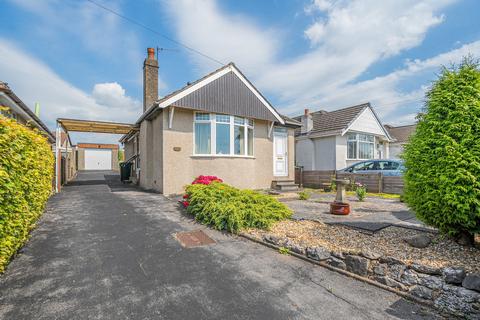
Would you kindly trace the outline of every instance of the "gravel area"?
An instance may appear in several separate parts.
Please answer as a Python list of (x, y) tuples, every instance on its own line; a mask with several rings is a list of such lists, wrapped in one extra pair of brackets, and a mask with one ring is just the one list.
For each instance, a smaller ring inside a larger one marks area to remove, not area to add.
[[(270, 234), (280, 237), (287, 237), (297, 244), (304, 246), (321, 246), (333, 251), (359, 253), (366, 250), (378, 253), (398, 259), (407, 264), (415, 262), (432, 267), (442, 267), (453, 266), (462, 267), (471, 272), (480, 272), (480, 250), (472, 247), (464, 247), (438, 234), (392, 226), (373, 234), (369, 234), (340, 225), (328, 225), (321, 222), (285, 220), (277, 223), (269, 231), (254, 229), (250, 229), (246, 231), (250, 235), (261, 239), (264, 234)], [(426, 233), (432, 238), (432, 242), (427, 248), (413, 248), (402, 239)]]

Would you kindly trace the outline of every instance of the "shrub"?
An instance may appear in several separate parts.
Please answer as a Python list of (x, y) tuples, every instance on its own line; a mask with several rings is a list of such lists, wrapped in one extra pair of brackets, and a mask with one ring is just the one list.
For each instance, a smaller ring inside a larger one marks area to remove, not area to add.
[(473, 234), (480, 232), (480, 71), (477, 64), (465, 58), (460, 66), (448, 69), (444, 67), (438, 79), (426, 94), (426, 103), (423, 111), (418, 117), (418, 123), (416, 131), (406, 146), (403, 157), (406, 163), (404, 200), (415, 212), (419, 219), (452, 236), (462, 234), (473, 238)]
[(219, 230), (227, 230), (231, 232), (236, 232), (242, 229), (251, 227), (258, 228), (267, 229), (275, 222), (290, 217), (292, 213), (288, 207), (273, 197), (249, 190), (241, 190), (220, 182), (214, 182), (210, 184), (194, 184), (187, 186), (186, 193), (189, 203), (187, 207), (187, 211), (194, 215), (195, 219), (202, 223), (210, 225)]
[(355, 192), (358, 200), (362, 202), (364, 201), (367, 193), (366, 187), (360, 183), (356, 183), (355, 186)]
[(308, 200), (310, 198), (311, 194), (309, 192), (305, 191), (301, 191), (300, 193), (299, 191), (299, 199), (302, 200)]
[(194, 179), (195, 180), (191, 183), (194, 184), (202, 184), (207, 185), (214, 181), (223, 182), (223, 180), (215, 176), (205, 176), (201, 175)]
[(35, 130), (30, 129), (12, 120), (0, 115), (0, 239), (0, 272), (4, 271), (5, 266), (15, 253), (26, 241), (37, 220), (43, 211), (46, 202), (51, 194), (54, 163), (53, 154), (47, 139)]

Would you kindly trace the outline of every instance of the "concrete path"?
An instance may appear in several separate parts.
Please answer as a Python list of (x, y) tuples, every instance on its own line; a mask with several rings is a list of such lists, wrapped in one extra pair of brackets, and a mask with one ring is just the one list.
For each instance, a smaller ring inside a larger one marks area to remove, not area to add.
[(206, 233), (218, 242), (213, 245), (188, 249), (181, 246), (173, 236), (175, 232), (205, 228), (185, 216), (177, 204), (157, 194), (143, 192), (112, 182), (113, 177), (107, 172), (83, 172), (73, 185), (65, 187), (62, 193), (54, 196), (49, 202), (47, 210), (29, 242), (0, 278), (0, 319), (432, 319), (436, 317), (430, 311), (402, 299), (394, 294), (335, 273), (290, 256), (281, 255), (270, 249), (237, 237), (206, 229)]

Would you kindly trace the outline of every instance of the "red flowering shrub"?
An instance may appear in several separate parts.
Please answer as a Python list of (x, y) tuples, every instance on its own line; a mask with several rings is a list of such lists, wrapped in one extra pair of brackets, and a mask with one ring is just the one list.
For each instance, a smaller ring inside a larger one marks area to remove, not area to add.
[(200, 184), (209, 185), (211, 182), (215, 181), (219, 182), (223, 182), (223, 180), (215, 176), (206, 176), (200, 175), (191, 183), (194, 184)]
[[(191, 183), (192, 185), (199, 184), (208, 185), (213, 182), (215, 181), (220, 183), (224, 181), (223, 180), (215, 176), (207, 176), (201, 175), (194, 179), (195, 180)], [(183, 194), (183, 201), (181, 201), (182, 205), (186, 208), (189, 206), (188, 195), (189, 194), (185, 194), (184, 196)]]

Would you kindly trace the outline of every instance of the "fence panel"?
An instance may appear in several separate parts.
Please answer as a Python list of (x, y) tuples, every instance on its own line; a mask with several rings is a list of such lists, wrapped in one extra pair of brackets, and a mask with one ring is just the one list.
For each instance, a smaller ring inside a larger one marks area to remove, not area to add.
[(295, 169), (295, 181), (298, 185), (302, 182), (304, 187), (317, 188), (324, 188), (331, 183), (332, 179), (348, 179), (365, 185), (368, 192), (377, 193), (381, 193), (402, 194), (404, 186), (403, 177), (391, 176), (383, 176), (383, 174), (379, 173), (360, 174), (340, 172), (336, 172), (332, 170), (326, 170), (322, 171), (318, 170), (310, 171), (302, 171), (299, 169)]
[(327, 185), (330, 185), (333, 178), (334, 180), (335, 176), (335, 171), (331, 170), (319, 171), (321, 170), (316, 170), (314, 171), (303, 171), (303, 184), (305, 187), (316, 188), (323, 188)]
[(365, 186), (368, 192), (379, 193), (382, 189), (382, 174), (376, 173), (365, 174), (343, 173), (338, 172), (337, 175), (337, 179), (348, 179), (352, 181), (360, 183)]
[(383, 192), (385, 193), (398, 194), (402, 194), (403, 192), (404, 186), (404, 182), (403, 177), (395, 176), (385, 176), (384, 179), (383, 188)]

